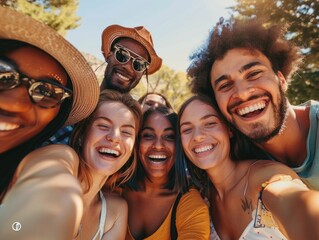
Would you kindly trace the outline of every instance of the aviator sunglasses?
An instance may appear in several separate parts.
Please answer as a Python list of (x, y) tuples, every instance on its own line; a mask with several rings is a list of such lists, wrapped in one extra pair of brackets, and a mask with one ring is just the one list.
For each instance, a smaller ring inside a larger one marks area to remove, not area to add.
[[(142, 57), (130, 50), (118, 44), (115, 44), (114, 47), (114, 51), (113, 49), (114, 56), (117, 61), (122, 64), (125, 64), (132, 59), (132, 65), (133, 69), (137, 72), (143, 72), (147, 69), (150, 64), (149, 62)], [(133, 57), (132, 54), (136, 55), (138, 57)]]
[(38, 106), (42, 108), (53, 108), (57, 106), (62, 103), (64, 99), (71, 97), (72, 91), (69, 89), (58, 83), (53, 80), (47, 79), (36, 80), (29, 77), (19, 72), (6, 60), (0, 59), (0, 91), (6, 90), (13, 89), (19, 86), (23, 83), (25, 83), (27, 87), (29, 96), (32, 102)]

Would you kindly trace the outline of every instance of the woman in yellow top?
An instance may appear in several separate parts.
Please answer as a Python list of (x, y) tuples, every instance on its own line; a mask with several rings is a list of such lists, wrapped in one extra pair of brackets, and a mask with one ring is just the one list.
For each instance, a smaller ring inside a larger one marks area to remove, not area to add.
[(151, 108), (144, 113), (142, 125), (139, 135), (138, 144), (139, 158), (137, 170), (133, 176), (124, 187), (122, 194), (127, 201), (128, 205), (128, 230), (126, 239), (145, 239), (149, 240), (154, 239), (176, 239), (178, 234), (178, 239), (209, 239), (210, 229), (209, 215), (208, 208), (198, 191), (193, 189), (182, 195), (176, 206), (175, 225), (172, 216), (174, 203), (179, 195), (179, 191), (177, 191), (175, 181), (176, 177), (174, 164), (175, 160), (175, 142), (177, 115), (169, 109), (165, 107), (158, 107), (156, 108)]

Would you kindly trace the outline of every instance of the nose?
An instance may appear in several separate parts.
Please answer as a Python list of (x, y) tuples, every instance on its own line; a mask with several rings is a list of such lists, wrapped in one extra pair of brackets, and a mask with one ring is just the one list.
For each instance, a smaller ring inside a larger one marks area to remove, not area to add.
[(194, 129), (194, 133), (193, 135), (194, 141), (199, 142), (201, 142), (205, 137), (204, 131), (200, 128), (199, 127)]
[(237, 81), (235, 84), (233, 97), (236, 98), (243, 100), (247, 100), (255, 90), (251, 85), (249, 82), (242, 80), (244, 81)]
[(111, 142), (115, 143), (119, 143), (120, 141), (120, 130), (118, 129), (114, 129), (114, 128), (106, 135), (106, 139)]
[(30, 98), (28, 92), (27, 88), (24, 86), (20, 86), (15, 88), (7, 90), (0, 91), (0, 99), (1, 109), (5, 110), (9, 112), (25, 112), (29, 110), (29, 109), (33, 107), (33, 103)]
[(162, 141), (162, 138), (160, 137), (156, 137), (156, 139), (155, 139), (153, 144), (152, 147), (152, 148), (157, 149), (161, 149), (165, 146), (164, 145)]

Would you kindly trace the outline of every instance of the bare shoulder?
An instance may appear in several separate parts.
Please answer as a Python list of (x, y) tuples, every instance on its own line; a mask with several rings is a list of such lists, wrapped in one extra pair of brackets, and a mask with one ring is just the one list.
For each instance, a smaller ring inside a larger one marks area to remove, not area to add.
[(118, 214), (124, 211), (127, 211), (128, 206), (126, 200), (117, 193), (105, 192), (103, 193), (107, 201), (108, 210), (113, 212), (113, 214)]
[(297, 174), (289, 167), (282, 163), (271, 160), (259, 160), (257, 161), (252, 163), (249, 176), (250, 182), (256, 182), (254, 183), (258, 184), (261, 182), (270, 181), (274, 180), (282, 176), (290, 176), (293, 178), (291, 179), (299, 178)]
[(104, 195), (106, 200), (107, 206), (107, 211), (104, 232), (115, 231), (111, 229), (117, 229), (119, 228), (123, 230), (120, 231), (124, 231), (123, 229), (126, 229), (126, 226), (128, 214), (128, 206), (126, 200), (116, 193), (105, 192), (103, 193)]

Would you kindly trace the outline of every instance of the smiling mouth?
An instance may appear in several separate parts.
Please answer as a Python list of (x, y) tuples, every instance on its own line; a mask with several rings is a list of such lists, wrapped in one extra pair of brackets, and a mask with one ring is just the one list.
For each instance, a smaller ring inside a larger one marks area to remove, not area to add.
[(161, 162), (165, 161), (168, 157), (165, 155), (149, 155), (148, 157), (150, 161), (157, 162)]
[(16, 124), (8, 123), (4, 122), (0, 122), (0, 131), (7, 131), (14, 130), (20, 127), (20, 125)]
[(118, 72), (116, 72), (117, 77), (121, 79), (122, 81), (129, 82), (130, 80), (130, 78), (126, 76), (125, 76), (122, 74)]
[(97, 151), (101, 154), (107, 156), (114, 157), (116, 158), (120, 156), (120, 153), (117, 151), (112, 149), (106, 148), (101, 148)]
[(209, 151), (213, 149), (215, 147), (212, 145), (206, 145), (208, 146), (204, 146), (199, 148), (195, 148), (194, 151), (196, 154), (197, 154)]
[(263, 111), (266, 107), (266, 102), (264, 101), (260, 101), (262, 102), (255, 103), (249, 106), (247, 106), (243, 108), (238, 108), (236, 111), (236, 112), (239, 116), (247, 118), (256, 116), (257, 115)]

